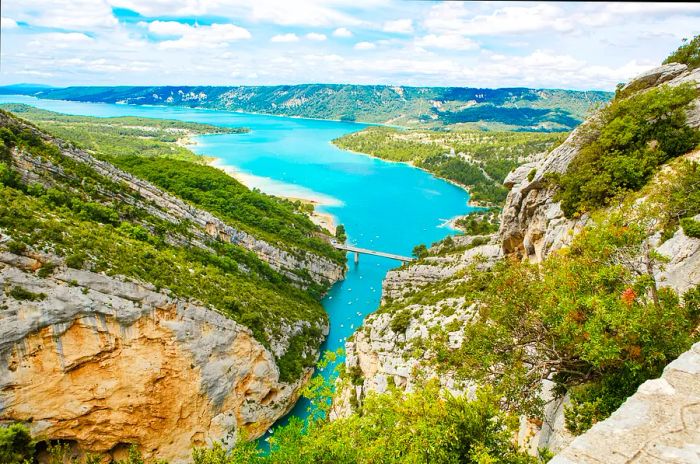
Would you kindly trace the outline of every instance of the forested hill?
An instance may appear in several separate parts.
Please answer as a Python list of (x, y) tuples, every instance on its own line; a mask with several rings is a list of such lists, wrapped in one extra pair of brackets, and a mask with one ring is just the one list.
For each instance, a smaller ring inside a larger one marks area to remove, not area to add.
[(171, 105), (263, 113), (280, 115), (394, 124), (404, 126), (437, 128), (457, 125), (485, 129), (553, 131), (568, 131), (578, 125), (585, 117), (590, 108), (607, 101), (613, 96), (611, 92), (536, 89), (520, 88), (485, 89), (461, 87), (413, 87), (324, 84), (304, 84), (300, 85), (217, 87), (208, 86), (114, 87), (90, 87), (44, 88), (28, 86), (10, 86), (0, 88), (0, 93), (20, 93), (45, 98), (92, 102)]

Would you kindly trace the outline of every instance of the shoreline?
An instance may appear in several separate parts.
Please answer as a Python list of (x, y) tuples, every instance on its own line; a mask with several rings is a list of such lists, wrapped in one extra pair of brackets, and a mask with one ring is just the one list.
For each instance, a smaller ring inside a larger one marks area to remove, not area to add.
[[(311, 204), (314, 208), (313, 212), (303, 212), (314, 224), (316, 224), (334, 236), (336, 231), (337, 222), (335, 216), (329, 213), (319, 211), (315, 208), (327, 203), (320, 197), (304, 198), (292, 195), (278, 194), (267, 194), (269, 195), (288, 200), (293, 202), (298, 201), (304, 204)], [(208, 156), (194, 153), (204, 160), (206, 164), (222, 171), (250, 189), (256, 188), (250, 184), (251, 175), (246, 175), (232, 166), (225, 164), (221, 158)]]
[(466, 206), (476, 208), (490, 208), (493, 206), (481, 204), (472, 200), (471, 192), (469, 191), (468, 187), (453, 180), (446, 178), (440, 176), (422, 167), (416, 165), (411, 161), (406, 161), (390, 160), (371, 154), (340, 147), (331, 141), (330, 143), (339, 149), (355, 154), (377, 159), (390, 163), (398, 163), (407, 165), (413, 168), (418, 169), (436, 178), (451, 184), (469, 194), (469, 200)]

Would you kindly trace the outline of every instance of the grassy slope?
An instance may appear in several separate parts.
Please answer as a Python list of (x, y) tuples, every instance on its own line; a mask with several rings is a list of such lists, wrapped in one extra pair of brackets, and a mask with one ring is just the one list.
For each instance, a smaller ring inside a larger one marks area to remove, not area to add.
[(251, 190), (218, 169), (205, 165), (206, 159), (175, 143), (184, 137), (207, 133), (239, 133), (247, 129), (221, 127), (180, 121), (130, 117), (104, 118), (65, 115), (24, 105), (8, 104), (0, 107), (12, 111), (51, 133), (91, 152), (98, 158), (106, 160), (139, 177), (149, 180), (160, 187), (194, 204), (219, 216), (234, 226), (284, 248), (291, 249), (290, 245), (326, 256), (339, 263), (344, 263), (344, 256), (333, 248), (322, 238), (324, 231), (310, 221), (302, 211), (302, 205)]
[[(192, 298), (214, 308), (252, 329), (257, 339), (266, 345), (283, 334), (285, 326), (302, 321), (309, 321), (312, 326), (291, 339), (291, 349), (278, 361), (284, 379), (297, 379), (302, 367), (314, 364), (313, 356), (304, 356), (317, 348), (323, 337), (316, 325), (327, 317), (320, 303), (310, 294), (292, 286), (286, 278), (273, 270), (253, 253), (234, 245), (211, 240), (208, 250), (184, 245), (191, 237), (188, 224), (173, 224), (153, 216), (145, 210), (115, 199), (118, 195), (139, 196), (133, 192), (96, 173), (91, 167), (68, 159), (52, 144), (44, 142), (30, 131), (29, 126), (3, 112), (0, 130), (0, 228), (13, 239), (3, 246), (20, 253), (34, 249), (56, 254), (64, 258), (69, 266), (148, 282), (181, 298)], [(61, 167), (66, 176), (46, 179), (53, 184), (49, 190), (37, 184), (25, 185), (18, 176), (10, 154), (12, 146)]]

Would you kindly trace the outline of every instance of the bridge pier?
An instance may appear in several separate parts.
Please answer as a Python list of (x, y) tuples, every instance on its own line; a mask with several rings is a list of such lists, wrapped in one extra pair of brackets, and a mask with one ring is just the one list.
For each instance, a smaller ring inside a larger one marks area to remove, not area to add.
[(354, 263), (357, 264), (359, 263), (359, 252), (355, 251), (357, 252), (354, 252)]

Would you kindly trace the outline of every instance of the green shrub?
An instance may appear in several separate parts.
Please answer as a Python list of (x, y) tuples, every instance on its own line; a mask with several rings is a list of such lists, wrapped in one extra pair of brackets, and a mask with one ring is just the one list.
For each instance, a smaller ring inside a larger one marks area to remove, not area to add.
[(66, 264), (69, 268), (77, 269), (81, 269), (87, 257), (84, 253), (80, 252), (69, 255), (65, 258)]
[(682, 45), (668, 57), (664, 60), (663, 64), (674, 63), (679, 63), (686, 64), (690, 69), (694, 69), (700, 66), (700, 34), (691, 40), (683, 39), (684, 45)]
[(46, 298), (46, 294), (42, 293), (34, 293), (20, 286), (14, 286), (9, 292), (9, 296), (19, 301), (40, 301)]
[(0, 461), (4, 464), (22, 464), (33, 460), (35, 448), (35, 443), (31, 436), (27, 427), (21, 424), (13, 424), (8, 426), (0, 426)]
[[(346, 464), (373, 463), (392, 464), (396, 463), (533, 464), (539, 460), (518, 449), (513, 440), (518, 421), (502, 412), (499, 405), (499, 397), (487, 389), (477, 390), (474, 400), (464, 397), (453, 397), (441, 391), (437, 382), (430, 382), (407, 394), (393, 387), (385, 394), (370, 394), (363, 401), (359, 411), (345, 418), (329, 421), (323, 417), (312, 420), (305, 425), (295, 417), (286, 426), (277, 428), (270, 440), (270, 452), (266, 453), (256, 450), (254, 443), (239, 443), (228, 456), (219, 445), (210, 450), (200, 449), (194, 452), (194, 464), (225, 464), (244, 463), (297, 464), (330, 463)], [(314, 402), (327, 400), (314, 398)]]
[(390, 327), (393, 332), (398, 333), (405, 333), (412, 319), (411, 312), (405, 309), (398, 312), (391, 318)]
[(582, 144), (580, 151), (572, 161), (565, 174), (559, 177), (558, 182), (560, 189), (555, 198), (560, 201), (563, 212), (568, 218), (607, 205), (614, 198), (626, 192), (639, 190), (662, 164), (694, 148), (700, 141), (700, 131), (686, 125), (685, 108), (699, 95), (693, 84), (685, 84), (677, 87), (662, 86), (623, 100), (615, 101), (602, 111), (599, 117), (582, 130), (580, 137)]
[(700, 238), (700, 222), (697, 221), (691, 218), (682, 218), (680, 223), (686, 236), (696, 238)]
[(7, 243), (7, 247), (9, 251), (15, 254), (21, 254), (27, 250), (27, 244), (21, 241), (12, 240)]
[(45, 278), (52, 274), (54, 270), (55, 270), (57, 266), (55, 263), (49, 262), (44, 262), (37, 272), (37, 276), (43, 278)]
[(418, 259), (424, 258), (424, 257), (428, 256), (428, 250), (425, 244), (420, 244), (416, 246), (415, 246), (412, 251), (412, 255)]
[(537, 172), (537, 169), (534, 168), (528, 172), (527, 178), (529, 182), (532, 182)]

